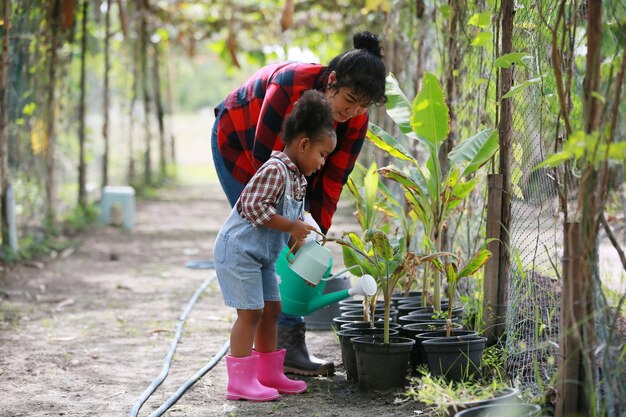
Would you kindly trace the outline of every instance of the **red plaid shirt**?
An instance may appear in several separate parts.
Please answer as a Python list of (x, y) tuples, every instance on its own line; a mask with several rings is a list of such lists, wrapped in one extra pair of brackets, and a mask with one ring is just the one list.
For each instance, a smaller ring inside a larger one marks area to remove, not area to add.
[[(218, 121), (218, 146), (227, 168), (236, 180), (246, 184), (262, 164), (269, 159), (272, 150), (282, 150), (284, 146), (280, 137), (280, 133), (283, 121), (291, 112), (294, 104), (306, 90), (314, 89), (324, 91), (328, 80), (328, 72), (326, 67), (316, 64), (290, 63), (278, 63), (263, 67), (258, 71), (243, 85), (229, 94), (225, 100), (216, 110), (216, 117), (224, 109)], [(368, 114), (364, 113), (343, 123), (336, 123), (337, 146), (327, 159), (323, 168), (308, 178), (307, 196), (308, 209), (324, 232), (330, 228), (341, 192), (353, 168), (364, 142), (368, 125)]]
[(290, 176), (291, 188), (291, 195), (295, 200), (300, 201), (304, 198), (307, 182), (294, 163), (282, 152), (274, 151), (271, 158), (259, 169), (247, 184), (236, 204), (237, 210), (242, 217), (250, 221), (254, 227), (262, 226), (270, 220), (276, 214), (278, 205), (282, 200), (285, 192), (286, 180), (284, 174), (285, 170), (280, 165), (286, 165)]

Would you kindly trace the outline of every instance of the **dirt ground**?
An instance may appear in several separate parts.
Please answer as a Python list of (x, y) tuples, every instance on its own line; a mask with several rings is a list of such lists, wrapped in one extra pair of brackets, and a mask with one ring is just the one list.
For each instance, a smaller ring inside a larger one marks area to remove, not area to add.
[[(130, 232), (114, 227), (95, 227), (77, 238), (75, 246), (51, 257), (4, 269), (0, 274), (0, 416), (121, 416), (129, 414), (136, 400), (160, 373), (180, 316), (197, 288), (213, 274), (211, 270), (186, 268), (186, 262), (211, 259), (213, 241), (229, 209), (218, 184), (175, 187), (161, 192), (156, 199), (138, 201), (135, 229)], [(165, 416), (364, 416), (407, 416), (424, 415), (418, 402), (406, 401), (397, 391), (363, 392), (346, 380), (338, 342), (330, 331), (310, 331), (307, 335), (309, 348), (316, 355), (334, 360), (338, 367), (337, 375), (327, 378), (305, 378), (309, 385), (308, 393), (267, 403), (225, 401), (226, 373), (224, 360), (188, 390)], [(141, 409), (138, 416), (148, 416), (218, 352), (228, 337), (235, 311), (223, 306), (217, 283), (213, 282), (198, 301), (187, 320), (168, 377)]]

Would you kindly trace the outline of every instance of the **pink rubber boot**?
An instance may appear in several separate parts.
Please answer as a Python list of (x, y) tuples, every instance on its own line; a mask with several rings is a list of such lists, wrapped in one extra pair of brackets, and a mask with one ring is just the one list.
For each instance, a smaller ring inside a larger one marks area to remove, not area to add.
[(297, 394), (307, 391), (307, 386), (306, 382), (298, 380), (293, 380), (286, 377), (283, 371), (283, 364), (286, 352), (285, 348), (276, 351), (266, 353), (253, 351), (253, 356), (257, 356), (259, 359), (257, 370), (257, 377), (260, 383), (266, 386), (277, 389), (279, 393), (286, 394)]
[(228, 355), (226, 359), (228, 375), (227, 400), (247, 400), (260, 402), (265, 401), (271, 401), (281, 397), (276, 389), (265, 386), (260, 383), (256, 377), (259, 360), (258, 356), (236, 357)]

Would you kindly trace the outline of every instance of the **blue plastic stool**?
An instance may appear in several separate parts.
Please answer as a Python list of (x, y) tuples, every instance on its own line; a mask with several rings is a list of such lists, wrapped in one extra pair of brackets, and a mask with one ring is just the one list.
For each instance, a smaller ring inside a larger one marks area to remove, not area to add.
[(113, 205), (118, 204), (121, 206), (123, 214), (123, 227), (126, 229), (132, 229), (134, 224), (135, 208), (135, 190), (129, 186), (105, 186), (102, 193), (101, 206), (100, 223), (105, 224), (109, 224), (111, 220), (110, 217), (110, 213)]

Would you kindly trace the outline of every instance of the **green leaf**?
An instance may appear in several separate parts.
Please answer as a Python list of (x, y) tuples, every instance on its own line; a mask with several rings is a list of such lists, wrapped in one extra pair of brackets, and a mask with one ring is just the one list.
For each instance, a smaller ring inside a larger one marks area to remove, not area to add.
[(361, 206), (364, 205), (364, 202), (359, 189), (354, 182), (354, 181), (351, 176), (350, 178), (349, 176), (347, 183), (347, 187), (348, 189), (356, 200), (357, 205)]
[(499, 137), (497, 131), (490, 129), (486, 129), (471, 137), (466, 139), (460, 143), (449, 153), (448, 157), (454, 166), (468, 163), (460, 176), (465, 177), (473, 173), (493, 157), (499, 147)]
[(432, 153), (438, 153), (439, 146), (446, 138), (450, 129), (450, 125), (449, 109), (445, 101), (443, 91), (437, 78), (433, 73), (425, 72), (421, 90), (413, 102), (411, 120), (411, 128), (417, 134), (418, 138), (428, 146)]
[(461, 200), (465, 199), (467, 197), (480, 181), (480, 177), (475, 177), (470, 180), (458, 183), (453, 189), (452, 192), (453, 198)]
[(518, 198), (522, 200), (524, 200), (524, 196), (521, 188), (516, 184), (512, 184), (511, 186), (513, 194)]
[(493, 37), (493, 34), (490, 32), (479, 32), (474, 38), (471, 43), (472, 46), (482, 47), (492, 42)]
[(626, 142), (620, 142), (616, 143), (611, 143), (609, 149), (608, 153), (607, 155), (609, 159), (613, 159), (619, 161), (626, 162)]
[[(376, 199), (378, 192), (378, 188), (379, 176), (376, 171), (377, 167), (375, 162), (373, 162), (366, 174), (364, 178), (365, 200), (365, 212), (367, 213), (368, 217), (373, 216)], [(370, 225), (369, 221), (367, 224)]]
[(495, 68), (509, 68), (513, 64), (517, 64), (522, 66), (526, 66), (522, 59), (528, 56), (525, 52), (515, 52), (511, 53), (508, 53), (501, 56), (496, 59), (494, 63)]
[(513, 95), (519, 93), (519, 92), (524, 90), (530, 86), (534, 84), (538, 84), (541, 81), (542, 77), (536, 77), (538, 78), (531, 79), (523, 82), (523, 83), (513, 86), (506, 94), (502, 96), (503, 99), (513, 97)]
[(380, 230), (370, 229), (365, 232), (365, 241), (372, 243), (373, 249), (375, 255), (381, 258), (385, 261), (390, 261), (394, 259), (394, 251), (390, 243), (388, 236)]
[(458, 274), (458, 279), (469, 276), (473, 275), (477, 271), (491, 258), (492, 254), (490, 250), (484, 249), (476, 253), (472, 259), (468, 263)]
[(411, 104), (402, 91), (396, 79), (391, 72), (386, 78), (386, 83), (385, 94), (387, 98), (386, 109), (387, 113), (400, 129), (401, 132), (416, 140), (415, 134), (411, 128)]
[(451, 14), (452, 9), (451, 8), (449, 5), (441, 5), (439, 9), (441, 13), (444, 18), (449, 19)]
[(367, 139), (379, 148), (385, 151), (391, 155), (402, 160), (415, 161), (408, 151), (392, 136), (376, 125), (370, 122), (367, 134)]
[(26, 104), (23, 109), (23, 114), (27, 116), (32, 116), (34, 113), (37, 107), (36, 103), (32, 102)]
[(551, 155), (550, 154), (547, 158), (532, 169), (531, 172), (541, 168), (548, 167), (555, 167), (561, 164), (574, 157), (573, 153), (569, 151), (564, 150)]
[(521, 165), (522, 163), (523, 154), (523, 150), (522, 146), (518, 143), (513, 143), (513, 150), (512, 152), (513, 160), (517, 163)]
[(451, 262), (446, 266), (448, 266), (446, 274), (449, 285), (454, 284), (457, 282), (458, 278), (457, 271), (456, 273), (456, 268), (455, 263)]
[(469, 22), (468, 20), (468, 25), (476, 26), (485, 29), (489, 27), (491, 20), (491, 12), (484, 12), (482, 13), (476, 13), (470, 17)]

